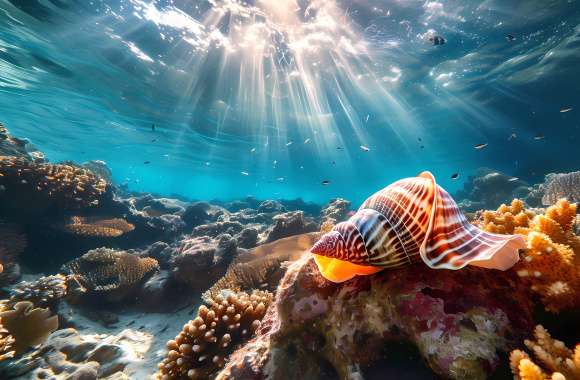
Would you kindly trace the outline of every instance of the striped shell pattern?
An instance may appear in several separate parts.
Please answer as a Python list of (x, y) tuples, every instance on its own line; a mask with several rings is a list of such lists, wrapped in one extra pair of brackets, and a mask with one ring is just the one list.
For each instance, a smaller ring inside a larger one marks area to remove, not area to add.
[(490, 268), (505, 270), (514, 265), (519, 259), (518, 250), (525, 247), (525, 241), (521, 235), (498, 235), (485, 232), (469, 223), (449, 194), (437, 184), (431, 173), (423, 172), (417, 177), (399, 180), (368, 198), (359, 209), (348, 221), (337, 224), (332, 231), (324, 235), (311, 249), (320, 270), (327, 279), (337, 282), (345, 281), (355, 276), (375, 273), (383, 269), (401, 267), (421, 260), (430, 267), (436, 269), (460, 269), (469, 264)]

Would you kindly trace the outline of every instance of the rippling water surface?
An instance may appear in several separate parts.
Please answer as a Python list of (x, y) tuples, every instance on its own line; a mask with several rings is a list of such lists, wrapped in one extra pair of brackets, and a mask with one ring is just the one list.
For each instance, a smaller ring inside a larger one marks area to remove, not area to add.
[[(489, 166), (528, 180), (539, 179), (547, 172), (578, 169), (577, 145), (580, 133), (580, 3), (574, 0), (478, 1), (265, 0), (245, 2), (213, 0), (140, 1), (0, 0), (0, 118), (16, 136), (27, 137), (53, 161), (103, 159), (111, 166), (116, 180), (134, 189), (199, 198), (229, 198), (251, 195), (261, 198), (301, 198), (318, 201), (341, 195), (357, 202), (391, 181), (429, 168), (446, 188), (453, 190), (478, 167)], [(429, 38), (442, 36), (447, 43), (435, 47)], [(459, 180), (451, 181), (452, 173), (460, 173)], [(475, 144), (489, 144), (483, 149), (474, 149)]]

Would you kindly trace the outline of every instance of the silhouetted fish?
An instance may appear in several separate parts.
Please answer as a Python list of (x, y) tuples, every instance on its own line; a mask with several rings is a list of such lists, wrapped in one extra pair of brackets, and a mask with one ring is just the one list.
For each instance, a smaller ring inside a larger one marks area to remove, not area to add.
[(475, 149), (480, 150), (488, 146), (488, 143), (479, 143), (481, 144), (476, 144), (474, 147)]

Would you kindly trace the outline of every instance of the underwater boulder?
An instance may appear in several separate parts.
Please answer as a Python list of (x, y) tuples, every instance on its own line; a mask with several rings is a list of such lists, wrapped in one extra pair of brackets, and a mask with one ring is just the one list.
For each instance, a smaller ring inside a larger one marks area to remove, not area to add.
[(276, 215), (273, 218), (273, 223), (265, 233), (264, 242), (271, 242), (286, 237), (310, 232), (314, 232), (319, 230), (317, 223), (311, 218), (305, 217), (304, 212), (302, 211), (292, 211)]
[[(405, 342), (412, 344), (435, 374), (444, 378), (459, 379), (483, 379), (489, 376), (500, 362), (498, 352), (506, 352), (533, 327), (531, 304), (526, 291), (511, 271), (504, 272), (471, 267), (456, 271), (430, 269), (424, 265), (418, 264), (401, 270), (385, 271), (372, 276), (357, 277), (341, 284), (335, 284), (324, 279), (320, 274), (313, 259), (307, 255), (290, 266), (279, 287), (274, 307), (270, 308), (255, 339), (232, 355), (229, 363), (216, 379), (243, 379), (254, 378), (287, 379), (322, 378), (329, 365), (336, 373), (335, 377), (349, 378), (363, 375), (377, 365), (386, 366), (389, 360), (385, 353), (390, 346)], [(291, 368), (302, 368), (298, 372)]]
[(331, 221), (333, 223), (341, 222), (347, 219), (349, 210), (350, 210), (351, 202), (345, 199), (339, 198), (335, 198), (323, 207), (321, 211), (321, 220), (323, 223), (327, 221)]

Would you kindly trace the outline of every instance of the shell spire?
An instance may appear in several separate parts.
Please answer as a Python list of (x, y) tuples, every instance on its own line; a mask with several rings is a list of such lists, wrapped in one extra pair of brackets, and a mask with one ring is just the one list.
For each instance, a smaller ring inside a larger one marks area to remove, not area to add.
[(421, 260), (431, 268), (459, 270), (469, 264), (494, 269), (507, 270), (519, 260), (518, 249), (525, 248), (525, 239), (519, 235), (499, 235), (485, 232), (470, 224), (450, 195), (437, 184), (432, 174), (424, 171), (418, 177), (402, 179), (369, 197), (352, 217), (348, 221), (337, 224), (332, 231), (324, 235), (311, 249), (320, 270), (324, 277), (335, 282), (345, 281), (357, 275), (368, 275), (384, 269), (401, 267)]

